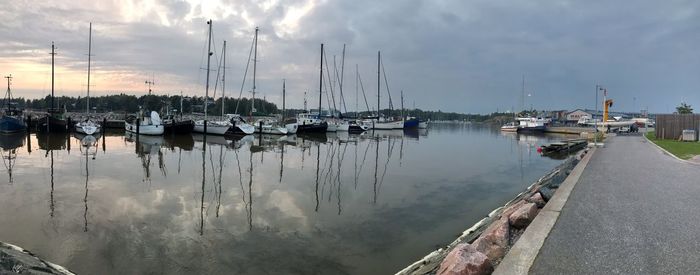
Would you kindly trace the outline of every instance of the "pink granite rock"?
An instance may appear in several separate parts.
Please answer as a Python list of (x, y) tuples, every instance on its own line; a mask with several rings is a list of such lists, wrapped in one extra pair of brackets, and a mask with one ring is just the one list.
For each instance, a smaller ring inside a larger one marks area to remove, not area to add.
[(439, 275), (473, 275), (490, 274), (493, 272), (493, 268), (487, 256), (476, 250), (471, 244), (459, 244), (453, 248), (441, 263), (437, 273)]
[(538, 208), (543, 208), (546, 203), (543, 198), (539, 192), (537, 192), (529, 198), (528, 201), (536, 204)]
[(523, 200), (521, 200), (512, 204), (507, 207), (501, 212), (500, 217), (505, 217), (507, 218), (514, 212), (527, 202)]
[(538, 209), (535, 203), (527, 203), (521, 206), (508, 217), (510, 224), (515, 228), (521, 229), (526, 227), (534, 219), (537, 214)]
[(481, 235), (478, 239), (473, 242), (473, 245), (477, 251), (484, 253), (491, 261), (493, 263), (499, 262), (505, 255), (509, 242), (509, 222), (507, 216), (493, 222)]

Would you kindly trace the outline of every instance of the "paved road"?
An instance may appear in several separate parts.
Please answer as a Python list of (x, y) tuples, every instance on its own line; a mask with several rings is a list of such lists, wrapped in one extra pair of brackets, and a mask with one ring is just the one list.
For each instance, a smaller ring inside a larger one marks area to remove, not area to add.
[(608, 140), (605, 148), (597, 150), (574, 188), (555, 225), (552, 229), (530, 270), (532, 274), (700, 274), (700, 166), (684, 163), (662, 153), (651, 144), (646, 143), (643, 137), (633, 136), (619, 136)]

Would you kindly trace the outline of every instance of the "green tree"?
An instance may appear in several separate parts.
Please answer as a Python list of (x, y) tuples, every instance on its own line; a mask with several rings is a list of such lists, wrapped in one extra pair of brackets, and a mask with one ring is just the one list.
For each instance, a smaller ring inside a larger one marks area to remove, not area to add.
[(691, 114), (693, 113), (693, 109), (692, 106), (684, 102), (682, 102), (676, 109), (678, 114)]

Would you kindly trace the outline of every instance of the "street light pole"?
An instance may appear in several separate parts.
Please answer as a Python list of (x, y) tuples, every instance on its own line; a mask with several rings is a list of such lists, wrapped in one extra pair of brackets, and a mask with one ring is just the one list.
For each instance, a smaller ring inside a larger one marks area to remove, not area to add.
[[(594, 144), (597, 148), (597, 134), (598, 132), (597, 121), (593, 115), (592, 118), (594, 121)], [(595, 91), (595, 108), (596, 116), (598, 113), (598, 94), (599, 86), (600, 85), (596, 84)]]

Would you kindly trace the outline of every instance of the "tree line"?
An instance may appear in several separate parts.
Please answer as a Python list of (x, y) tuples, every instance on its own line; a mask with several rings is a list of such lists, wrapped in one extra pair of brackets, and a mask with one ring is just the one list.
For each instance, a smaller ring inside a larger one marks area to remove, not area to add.
[[(172, 112), (182, 112), (186, 114), (193, 113), (204, 113), (204, 97), (196, 96), (186, 96), (182, 97), (178, 95), (171, 96), (163, 95), (143, 95), (138, 97), (134, 95), (123, 94), (90, 97), (90, 106), (91, 112), (120, 112), (133, 113), (137, 112), (141, 109), (163, 112), (169, 110)], [(64, 109), (70, 112), (85, 112), (87, 105), (87, 98), (83, 97), (73, 97), (62, 96), (54, 98), (53, 106)], [(45, 98), (35, 99), (13, 98), (13, 105), (21, 109), (42, 111), (52, 106), (51, 96), (46, 96)], [(238, 114), (247, 115), (250, 113), (252, 105), (252, 99), (246, 98), (225, 98), (225, 112), (229, 114), (233, 114), (238, 103)], [(260, 99), (255, 99), (255, 115), (266, 115), (279, 113), (277, 106), (273, 103)], [(222, 106), (222, 98), (215, 99), (209, 96), (207, 109), (207, 113), (211, 115), (220, 115)], [(182, 110), (179, 109), (182, 103)]]
[[(197, 113), (204, 113), (204, 96), (156, 95), (146, 95), (138, 96), (121, 93), (120, 94), (97, 96), (90, 97), (90, 104), (91, 112), (118, 112), (135, 113), (141, 109), (146, 110), (180, 112), (181, 110), (184, 114)], [(418, 117), (422, 120), (449, 120), (483, 122), (488, 121), (494, 118), (509, 115), (505, 113), (479, 114), (465, 114), (453, 112), (432, 111), (417, 109), (407, 109), (402, 113), (406, 116)], [(54, 106), (64, 109), (70, 112), (85, 112), (87, 101), (85, 97), (75, 97), (62, 96), (54, 98)], [(252, 98), (227, 98), (225, 100), (225, 113), (245, 115), (251, 114)], [(44, 111), (52, 105), (50, 96), (38, 99), (13, 98), (13, 103), (17, 108), (29, 110)], [(262, 99), (255, 98), (255, 115), (266, 115), (281, 114), (281, 109), (275, 104)], [(222, 106), (221, 98), (214, 99), (209, 97), (207, 110), (209, 115), (220, 115)], [(376, 116), (375, 112), (349, 112), (342, 115), (345, 117), (367, 117)], [(402, 110), (385, 109), (380, 111), (384, 116), (401, 117)], [(287, 109), (284, 117), (292, 117), (307, 110), (301, 109)], [(6, 99), (1, 99), (3, 107)], [(182, 101), (182, 110), (179, 109)]]

